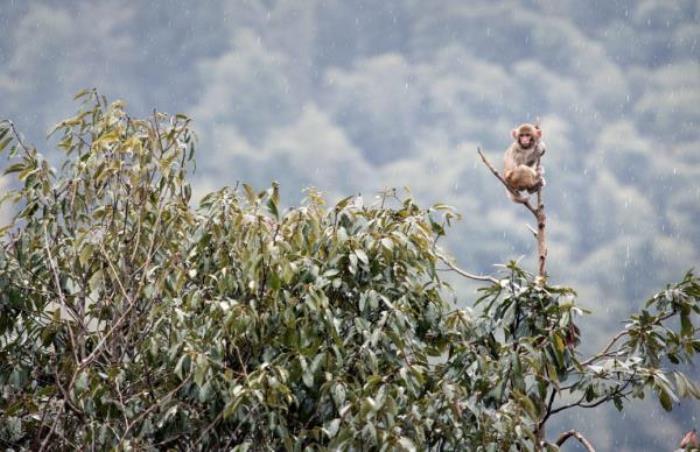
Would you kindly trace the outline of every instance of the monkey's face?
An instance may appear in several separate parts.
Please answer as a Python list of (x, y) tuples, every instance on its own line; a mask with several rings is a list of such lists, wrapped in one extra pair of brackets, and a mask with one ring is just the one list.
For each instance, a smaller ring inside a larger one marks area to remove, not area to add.
[(512, 138), (517, 142), (518, 146), (522, 149), (529, 149), (535, 146), (542, 135), (542, 131), (538, 126), (534, 126), (530, 124), (523, 124), (511, 131)]
[(524, 149), (528, 149), (534, 145), (534, 137), (531, 133), (527, 132), (523, 132), (518, 135), (518, 143), (520, 147)]

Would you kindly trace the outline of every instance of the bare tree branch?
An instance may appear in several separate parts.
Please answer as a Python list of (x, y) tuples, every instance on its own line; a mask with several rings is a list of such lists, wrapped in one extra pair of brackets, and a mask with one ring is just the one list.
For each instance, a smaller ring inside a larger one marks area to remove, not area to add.
[(576, 407), (583, 408), (594, 408), (613, 399), (617, 396), (621, 397), (625, 397), (629, 395), (631, 391), (625, 392), (625, 391), (637, 376), (635, 373), (620, 386), (615, 388), (612, 392), (604, 395), (597, 401), (590, 403), (583, 403), (587, 395), (583, 394), (578, 401), (567, 404), (554, 409), (549, 410), (549, 416), (565, 410)]
[[(606, 356), (617, 341), (628, 334), (628, 330), (619, 331), (615, 336), (613, 336), (603, 349), (602, 351), (592, 356), (586, 360), (579, 363), (583, 366), (589, 365), (598, 359)], [(671, 312), (656, 319), (653, 323), (655, 325), (660, 325), (664, 321), (672, 317), (676, 313)]]
[(594, 355), (588, 359), (580, 363), (583, 366), (589, 365), (597, 359), (605, 356), (615, 343), (622, 337), (628, 334), (628, 330), (622, 330), (615, 335), (608, 343), (601, 352)]
[(436, 252), (436, 256), (446, 264), (450, 269), (463, 276), (469, 279), (480, 281), (487, 281), (495, 284), (499, 283), (497, 279), (491, 276), (485, 275), (476, 275), (465, 271), (461, 269), (451, 262), (448, 258), (441, 254)]
[(65, 399), (61, 405), (60, 410), (56, 414), (50, 430), (47, 435), (42, 442), (39, 449), (39, 452), (45, 450), (51, 437), (53, 436), (56, 431), (57, 426), (59, 421), (63, 418), (63, 413), (65, 410), (66, 403)]
[(114, 275), (115, 280), (127, 303), (126, 309), (107, 332), (100, 340), (89, 355), (85, 358), (80, 363), (69, 386), (71, 388), (78, 374), (88, 366), (98, 355), (106, 342), (117, 329), (121, 327), (122, 324), (126, 319), (136, 304), (137, 298), (132, 299), (128, 294), (118, 275), (118, 273), (101, 243), (99, 248), (105, 257), (108, 264)]
[[(173, 396), (189, 382), (193, 373), (191, 372), (181, 383), (157, 401), (158, 402), (153, 403), (143, 412), (130, 423), (127, 422), (127, 427), (123, 435), (120, 443), (127, 439), (128, 435), (135, 425), (142, 421), (143, 417), (144, 418), (153, 411), (161, 406), (166, 402), (170, 400)], [(124, 407), (125, 405), (122, 403)]]
[(15, 139), (20, 146), (24, 152), (28, 154), (30, 151), (29, 147), (24, 143), (21, 136), (17, 131), (14, 122), (10, 120), (4, 120), (0, 122), (4, 122), (9, 125), (13, 135)]
[(556, 388), (553, 388), (547, 405), (547, 410), (545, 414), (541, 420), (538, 424), (538, 431), (544, 431), (544, 426), (546, 422), (552, 414), (552, 409), (555, 398), (558, 392)]
[[(49, 267), (51, 271), (62, 308), (67, 313), (76, 320), (76, 323), (82, 323), (78, 318), (72, 307), (67, 304), (66, 299), (62, 290), (58, 273), (54, 264), (52, 254), (50, 250), (48, 239), (48, 230), (45, 222), (43, 225), (44, 237), (44, 249), (47, 255)], [(78, 348), (76, 338), (71, 323), (67, 322), (68, 329), (72, 352), (76, 363), (80, 361), (80, 359), (77, 353)]]
[[(506, 189), (512, 196), (514, 201), (526, 207), (534, 216), (537, 222), (537, 230), (535, 234), (538, 246), (538, 262), (539, 260), (538, 282), (541, 284), (546, 276), (546, 263), (547, 251), (545, 235), (546, 221), (546, 217), (542, 200), (542, 188), (540, 187), (537, 192), (537, 207), (533, 207), (528, 198), (524, 198), (510, 187), (505, 180), (488, 160), (479, 147), (477, 147), (477, 151), (484, 163), (498, 180), (503, 184)], [(539, 168), (539, 159), (537, 165)]]
[(555, 444), (560, 447), (565, 442), (570, 438), (573, 437), (579, 441), (586, 449), (589, 452), (595, 452), (595, 450), (591, 443), (580, 433), (574, 430), (569, 430), (569, 431), (562, 433), (556, 441)]

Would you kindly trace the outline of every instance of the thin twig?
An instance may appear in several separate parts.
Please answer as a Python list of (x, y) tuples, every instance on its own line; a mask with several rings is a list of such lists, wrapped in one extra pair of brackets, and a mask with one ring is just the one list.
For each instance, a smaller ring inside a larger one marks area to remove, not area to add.
[(242, 359), (239, 349), (239, 347), (235, 346), (234, 346), (238, 360), (241, 366), (241, 369), (243, 373), (246, 380), (248, 379), (248, 374), (246, 370), (246, 366)]
[(552, 413), (552, 409), (555, 398), (558, 392), (555, 387), (553, 388), (547, 406), (547, 410), (541, 421), (539, 422), (538, 427), (538, 431), (541, 433), (547, 420), (548, 420)]
[(615, 335), (608, 343), (601, 352), (600, 352), (586, 360), (580, 363), (583, 366), (589, 365), (596, 360), (606, 355), (608, 352), (619, 339), (628, 334), (628, 330), (622, 330)]
[(59, 421), (63, 418), (63, 413), (65, 410), (66, 401), (62, 402), (60, 410), (57, 413), (53, 422), (50, 430), (48, 434), (44, 439), (40, 445), (39, 452), (41, 452), (46, 449), (47, 446), (50, 439), (53, 435), (55, 431)]
[[(606, 345), (602, 351), (594, 355), (588, 359), (580, 363), (583, 367), (584, 366), (588, 365), (600, 358), (605, 357), (613, 346), (618, 340), (624, 336), (629, 334), (629, 330), (622, 330), (612, 337), (610, 341)], [(653, 323), (653, 325), (661, 325), (662, 322), (674, 316), (675, 312), (670, 312), (656, 319)]]
[(636, 377), (636, 372), (620, 387), (615, 388), (612, 392), (603, 396), (598, 400), (592, 403), (583, 403), (586, 397), (585, 393), (578, 401), (558, 407), (558, 408), (549, 410), (549, 415), (552, 415), (568, 409), (576, 407), (581, 408), (594, 408), (613, 399), (617, 396), (626, 397), (630, 392), (624, 393), (627, 388)]
[(591, 443), (580, 433), (574, 430), (569, 430), (569, 431), (562, 433), (556, 441), (555, 444), (560, 447), (565, 442), (570, 438), (573, 437), (579, 441), (586, 449), (589, 452), (595, 452), (595, 450)]
[[(47, 255), (49, 267), (53, 276), (55, 285), (58, 293), (62, 308), (73, 317), (76, 323), (82, 323), (78, 319), (72, 308), (68, 306), (60, 284), (60, 279), (56, 268), (54, 264), (52, 254), (50, 250), (48, 239), (48, 230), (45, 222), (43, 225), (44, 235), (44, 248)], [(67, 325), (71, 344), (72, 354), (77, 364), (80, 360), (77, 351), (77, 343), (71, 323), (68, 320)]]
[(44, 222), (44, 249), (47, 255), (49, 267), (51, 271), (54, 278), (54, 282), (57, 290), (58, 295), (62, 305), (66, 305), (65, 297), (61, 288), (59, 275), (54, 265), (52, 256), (49, 245), (48, 238), (48, 230), (46, 225)]
[(2, 121), (8, 123), (12, 131), (12, 133), (15, 139), (20, 146), (24, 151), (27, 155), (30, 151), (30, 150), (24, 143), (21, 136), (17, 131), (14, 122), (10, 120), (6, 120)]
[[(118, 273), (101, 243), (100, 244), (100, 249), (106, 259), (108, 264), (114, 275), (115, 280), (123, 296), (127, 302), (127, 306), (125, 310), (122, 314), (107, 332), (100, 340), (88, 357), (85, 358), (80, 364), (74, 375), (73, 379), (95, 359), (106, 342), (109, 337), (117, 330), (126, 319), (128, 315), (134, 307), (137, 300), (136, 298), (132, 299), (128, 294), (118, 275)], [(69, 388), (72, 387), (73, 380), (69, 386)]]
[[(126, 413), (127, 409), (126, 405), (124, 401), (123, 395), (120, 389), (119, 382), (119, 375), (115, 380), (115, 386), (119, 399), (122, 409), (123, 418), (125, 423), (127, 433), (131, 429), (131, 425), (129, 422), (128, 417)], [(122, 442), (125, 437), (126, 432), (122, 437)]]
[(461, 269), (448, 260), (446, 257), (441, 254), (436, 252), (436, 256), (446, 264), (451, 269), (462, 276), (467, 277), (465, 278), (481, 281), (488, 281), (497, 284), (498, 280), (492, 276), (484, 275), (478, 275), (472, 274)]
[[(203, 440), (204, 436), (215, 427), (215, 425), (223, 419), (225, 409), (223, 409), (202, 432), (199, 437), (197, 441), (199, 444)], [(245, 380), (248, 380), (248, 374), (246, 370), (246, 366), (241, 356), (240, 352), (239, 347), (233, 345)]]
[[(60, 392), (63, 397), (63, 401), (65, 405), (66, 405), (74, 412), (79, 416), (82, 417), (83, 415), (82, 411), (71, 401), (71, 397), (64, 387), (61, 383), (60, 377), (58, 373), (58, 368), (54, 366), (53, 371), (56, 385)], [(54, 359), (51, 360), (54, 361)]]
[(537, 238), (538, 235), (537, 231), (528, 224), (526, 224), (526, 226), (531, 233), (532, 233), (535, 238)]
[(143, 412), (132, 422), (128, 424), (126, 429), (122, 437), (122, 441), (126, 439), (131, 429), (144, 418), (167, 401), (181, 389), (187, 383), (188, 383), (193, 373), (190, 373), (179, 385), (169, 392), (159, 400), (155, 403), (151, 404), (148, 409)]
[(158, 113), (154, 108), (153, 113), (153, 123), (156, 134), (158, 146), (160, 149), (160, 156), (162, 159), (162, 157), (165, 152), (163, 147), (159, 126)]
[(212, 421), (202, 432), (199, 436), (197, 442), (198, 444), (202, 444), (204, 438), (223, 418), (225, 410), (225, 408), (219, 412), (219, 413)]

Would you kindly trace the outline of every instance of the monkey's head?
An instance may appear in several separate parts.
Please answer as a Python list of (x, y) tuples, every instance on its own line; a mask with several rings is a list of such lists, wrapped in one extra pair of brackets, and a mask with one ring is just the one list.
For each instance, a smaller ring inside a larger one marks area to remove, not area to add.
[(512, 136), (517, 142), (520, 147), (524, 149), (528, 149), (534, 146), (537, 141), (541, 138), (542, 134), (541, 129), (537, 126), (530, 124), (521, 124), (518, 128), (512, 130)]

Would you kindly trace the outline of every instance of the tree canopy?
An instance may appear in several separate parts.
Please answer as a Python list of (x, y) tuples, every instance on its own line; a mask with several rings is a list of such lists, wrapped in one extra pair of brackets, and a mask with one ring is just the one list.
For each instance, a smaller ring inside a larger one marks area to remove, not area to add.
[(302, 206), (283, 210), (277, 184), (259, 193), (245, 184), (208, 193), (194, 209), (187, 177), (193, 166), (196, 141), (187, 116), (156, 113), (145, 119), (130, 118), (122, 102), (110, 103), (92, 89), (77, 95), (84, 103), (79, 113), (54, 128), (65, 158), (59, 169), (52, 168), (36, 149), (24, 142), (11, 121), (0, 122), (0, 149), (12, 159), (4, 173), (16, 175), (16, 186), (3, 197), (19, 206), (11, 223), (3, 228), (0, 255), (0, 443), (7, 448), (56, 449), (78, 448), (307, 449), (556, 450), (569, 436), (546, 431), (547, 421), (562, 411), (612, 403), (621, 411), (628, 400), (653, 392), (668, 411), (679, 397), (700, 397), (700, 389), (674, 365), (691, 362), (700, 348), (697, 325), (700, 312), (700, 281), (691, 272), (653, 297), (600, 352), (586, 358), (576, 350), (583, 339), (574, 321), (582, 314), (573, 289), (546, 284), (512, 262), (487, 281), (473, 307), (456, 306), (451, 288), (440, 275), (445, 256), (438, 243), (457, 214), (447, 205), (420, 208), (409, 194), (402, 198), (390, 190), (371, 206), (352, 196), (329, 207), (321, 194), (309, 188)]

